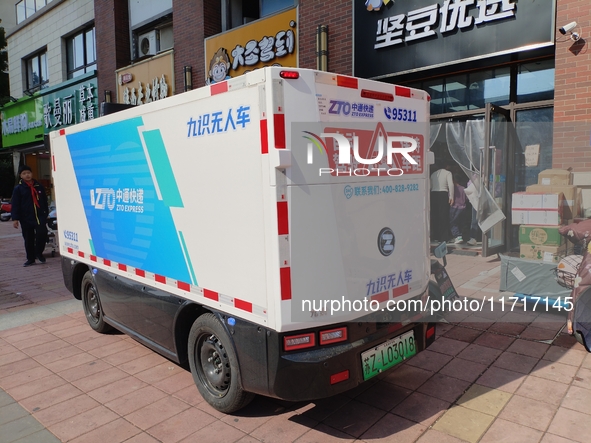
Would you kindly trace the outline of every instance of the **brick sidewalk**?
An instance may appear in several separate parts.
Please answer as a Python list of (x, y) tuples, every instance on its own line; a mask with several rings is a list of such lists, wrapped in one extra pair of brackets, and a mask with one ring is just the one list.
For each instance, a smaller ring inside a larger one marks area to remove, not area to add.
[[(239, 413), (227, 416), (212, 409), (201, 399), (188, 370), (172, 363), (122, 334), (100, 335), (89, 329), (79, 303), (63, 288), (59, 258), (47, 258), (47, 264), (23, 268), (24, 254), (22, 239), (9, 223), (0, 223), (0, 388), (0, 441), (5, 442), (194, 442), (338, 442), (342, 441), (446, 443), (457, 442), (588, 442), (591, 434), (591, 357), (569, 336), (562, 333), (564, 315), (545, 313), (490, 313), (452, 318), (450, 323), (438, 325), (437, 340), (428, 350), (352, 391), (321, 401), (292, 403), (261, 397)], [(460, 295), (478, 298), (498, 295), (500, 262), (496, 259), (450, 254), (447, 267)], [(17, 322), (17, 327), (2, 327)]]

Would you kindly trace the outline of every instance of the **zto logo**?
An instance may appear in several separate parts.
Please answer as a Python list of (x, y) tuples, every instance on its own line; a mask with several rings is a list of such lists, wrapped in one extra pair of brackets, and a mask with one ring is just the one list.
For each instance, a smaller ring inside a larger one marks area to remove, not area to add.
[(379, 251), (382, 255), (387, 256), (391, 255), (394, 250), (395, 244), (395, 239), (393, 231), (389, 228), (385, 226), (379, 233), (377, 242)]
[[(339, 176), (345, 175), (350, 176), (386, 176), (401, 176), (405, 172), (400, 166), (410, 167), (419, 170), (417, 159), (420, 159), (420, 155), (415, 158), (409, 154), (418, 148), (417, 140), (407, 136), (397, 136), (381, 134), (374, 138), (363, 147), (365, 156), (360, 154), (359, 139), (357, 135), (352, 135), (352, 147), (346, 135), (339, 133), (322, 133), (318, 136), (311, 132), (303, 131), (306, 135), (302, 135), (308, 141), (307, 148), (307, 164), (313, 164), (314, 145), (321, 154), (326, 154), (329, 160), (329, 164), (335, 167), (319, 168), (319, 175), (328, 174)], [(328, 137), (335, 141), (338, 148), (333, 148), (334, 142), (329, 147), (325, 141)], [(351, 151), (353, 152), (355, 164), (351, 162)], [(401, 159), (395, 158), (400, 155)], [(380, 167), (382, 163), (385, 167)]]
[(115, 195), (114, 189), (110, 188), (98, 188), (90, 190), (90, 202), (93, 207), (98, 210), (103, 210), (107, 207), (110, 211), (114, 209), (116, 200)]

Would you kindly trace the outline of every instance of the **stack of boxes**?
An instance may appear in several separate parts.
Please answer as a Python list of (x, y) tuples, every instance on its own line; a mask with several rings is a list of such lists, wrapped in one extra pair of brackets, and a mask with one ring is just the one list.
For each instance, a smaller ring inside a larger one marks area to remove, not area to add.
[(514, 193), (512, 201), (512, 218), (513, 224), (519, 224), (520, 258), (539, 260), (547, 262), (558, 263), (560, 259), (571, 252), (567, 249), (569, 245), (564, 237), (559, 234), (558, 230), (561, 225), (572, 223), (573, 219), (579, 216), (581, 199), (580, 192), (577, 187), (572, 185), (572, 175), (570, 171), (557, 169), (550, 169), (541, 172), (538, 177), (538, 184), (526, 187), (526, 192)]

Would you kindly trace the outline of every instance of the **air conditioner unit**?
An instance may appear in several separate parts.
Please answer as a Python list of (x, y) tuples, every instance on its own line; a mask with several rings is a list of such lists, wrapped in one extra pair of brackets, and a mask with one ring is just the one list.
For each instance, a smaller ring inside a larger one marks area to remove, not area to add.
[(157, 30), (153, 30), (149, 32), (138, 36), (138, 51), (139, 57), (142, 57), (150, 55), (155, 55), (158, 51), (159, 38)]

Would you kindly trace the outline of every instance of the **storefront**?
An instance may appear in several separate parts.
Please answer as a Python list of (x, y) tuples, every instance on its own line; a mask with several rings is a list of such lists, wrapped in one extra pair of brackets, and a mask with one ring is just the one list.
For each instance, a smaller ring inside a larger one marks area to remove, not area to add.
[[(552, 167), (554, 76), (554, 42), (556, 6), (554, 0), (512, 0), (464, 1), (410, 0), (403, 2), (377, 1), (355, 3), (354, 9), (354, 75), (411, 86), (427, 91), (431, 97), (431, 148), (435, 155), (437, 167), (451, 163), (465, 184), (471, 178), (479, 187), (484, 201), (478, 213), (478, 220), (483, 232), (483, 254), (488, 255), (518, 247), (517, 231), (510, 221), (510, 195), (537, 181), (538, 172)], [(532, 155), (525, 161), (526, 150)]]
[[(164, 99), (175, 94), (174, 85), (174, 60), (173, 51), (167, 51), (151, 58), (117, 70), (116, 72), (117, 84), (117, 96), (114, 101), (117, 103), (136, 106)], [(111, 102), (110, 90), (106, 92), (109, 94), (105, 96), (105, 102)]]
[(297, 8), (288, 10), (209, 38), (205, 40), (206, 84), (211, 84), (235, 77), (255, 69), (268, 66), (296, 67), (298, 58), (296, 26), (297, 20)]
[(44, 90), (34, 96), (23, 98), (14, 103), (5, 105), (2, 109), (2, 139), (4, 149), (12, 151), (15, 176), (19, 165), (24, 163), (30, 166), (34, 176), (50, 193), (52, 189), (51, 176), (51, 164), (50, 149), (47, 135), (53, 131), (98, 117), (98, 100), (96, 90), (96, 73), (92, 72)]

